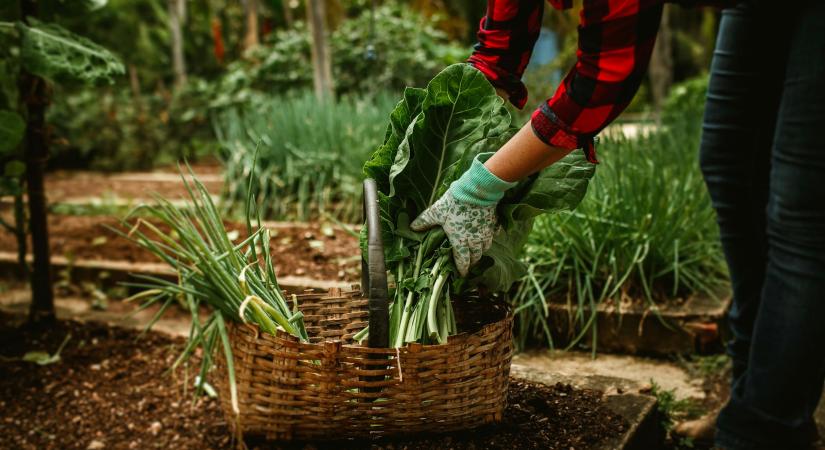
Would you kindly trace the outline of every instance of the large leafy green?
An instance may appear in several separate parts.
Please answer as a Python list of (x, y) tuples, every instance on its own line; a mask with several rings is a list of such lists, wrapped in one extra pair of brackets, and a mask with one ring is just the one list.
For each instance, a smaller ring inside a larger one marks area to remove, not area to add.
[(21, 55), (23, 64), (29, 72), (51, 80), (71, 79), (89, 82), (104, 80), (113, 83), (113, 76), (125, 74), (123, 64), (108, 50), (84, 37), (75, 34), (56, 24), (47, 24), (29, 18), (29, 26), (19, 21), (16, 25), (22, 36)]
[[(364, 175), (376, 179), (379, 188), (382, 234), (388, 271), (393, 274), (396, 284), (390, 318), (391, 339), (395, 347), (410, 342), (444, 342), (446, 336), (456, 331), (450, 297), (469, 287), (482, 285), (494, 292), (507, 291), (515, 281), (524, 275), (525, 269), (519, 258), (535, 217), (540, 214), (573, 209), (584, 195), (595, 168), (578, 153), (569, 155), (550, 167), (516, 185), (499, 204), (498, 214), (502, 229), (480, 263), (465, 280), (458, 278), (453, 267), (450, 246), (440, 228), (423, 233), (412, 232), (409, 228), (410, 219), (432, 205), (467, 168), (478, 154), (498, 150), (515, 132), (508, 112), (492, 86), (480, 72), (469, 65), (457, 64), (442, 71), (423, 89), (408, 88), (391, 115), (384, 142), (364, 165)], [(362, 246), (367, 235), (362, 232)]]
[(466, 168), (474, 155), (468, 151), (474, 144), (490, 135), (498, 135), (509, 127), (509, 115), (503, 106), (503, 100), (497, 96), (492, 86), (480, 72), (469, 65), (458, 64), (449, 67), (436, 76), (428, 85), (421, 112), (407, 129), (403, 139), (398, 146), (390, 171), (390, 196), (400, 195), (414, 204), (418, 213), (427, 208), (444, 193), (457, 174), (456, 164), (462, 169)]

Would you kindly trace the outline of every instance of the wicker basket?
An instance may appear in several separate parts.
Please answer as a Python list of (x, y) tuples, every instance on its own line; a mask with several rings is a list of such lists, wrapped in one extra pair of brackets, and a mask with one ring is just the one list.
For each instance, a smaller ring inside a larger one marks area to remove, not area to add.
[[(326, 440), (399, 435), (422, 432), (440, 432), (471, 428), (501, 420), (506, 398), (512, 352), (512, 315), (503, 309), (488, 312), (496, 305), (485, 301), (470, 301), (455, 308), (459, 329), (468, 331), (449, 338), (445, 345), (411, 344), (403, 348), (370, 348), (353, 343), (352, 336), (372, 321), (376, 310), (372, 299), (365, 299), (359, 289), (348, 291), (333, 289), (325, 293), (308, 293), (297, 296), (298, 305), (303, 314), (310, 342), (305, 344), (285, 332), (274, 335), (259, 332), (254, 325), (231, 324), (229, 328), (236, 380), (239, 412), (234, 412), (231, 402), (225, 361), (218, 357), (218, 385), (222, 407), (236, 433), (276, 440)], [(494, 317), (488, 323), (476, 324), (477, 317)], [(375, 283), (365, 284), (373, 294)]]

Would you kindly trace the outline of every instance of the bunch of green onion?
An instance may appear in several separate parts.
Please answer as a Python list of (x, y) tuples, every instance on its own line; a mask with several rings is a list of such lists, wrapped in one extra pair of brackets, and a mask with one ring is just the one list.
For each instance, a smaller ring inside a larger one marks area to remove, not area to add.
[[(151, 327), (174, 301), (181, 303), (191, 312), (192, 323), (186, 347), (174, 364), (173, 369), (189, 358), (198, 346), (203, 349), (199, 380), (204, 380), (206, 373), (211, 367), (217, 341), (221, 342), (227, 363), (233, 407), (238, 413), (237, 396), (232, 355), (225, 322), (229, 320), (255, 323), (263, 332), (273, 334), (282, 330), (304, 341), (308, 340), (302, 314), (295, 305), (291, 308), (277, 281), (270, 251), (270, 231), (262, 226), (259, 213), (253, 229), (251, 218), (255, 201), (250, 193), (247, 198), (246, 224), (248, 237), (235, 244), (229, 237), (220, 214), (205, 187), (195, 177), (190, 168), (191, 182), (181, 175), (189, 196), (186, 207), (176, 207), (160, 196), (155, 196), (156, 205), (140, 205), (123, 221), (129, 230), (120, 234), (132, 240), (170, 265), (178, 273), (178, 283), (158, 277), (140, 274), (141, 281), (129, 285), (146, 290), (130, 298), (143, 300), (142, 309), (159, 302), (163, 305), (147, 327)], [(165, 224), (171, 231), (165, 232), (142, 217), (147, 217)], [(198, 312), (203, 304), (212, 311), (205, 320), (200, 318)], [(129, 219), (137, 217), (135, 223), (129, 223)]]

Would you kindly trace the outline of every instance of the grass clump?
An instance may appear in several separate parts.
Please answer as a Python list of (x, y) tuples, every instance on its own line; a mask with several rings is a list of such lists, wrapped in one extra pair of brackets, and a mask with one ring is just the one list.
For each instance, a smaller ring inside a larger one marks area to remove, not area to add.
[[(253, 170), (258, 174), (257, 181), (261, 196), (269, 200), (261, 206), (261, 214), (266, 218), (284, 220), (308, 220), (326, 216), (350, 223), (358, 222), (361, 214), (361, 166), (372, 150), (381, 144), (385, 131), (386, 115), (395, 107), (395, 99), (383, 93), (364, 99), (345, 98), (321, 104), (310, 91), (296, 96), (274, 97), (256, 103), (254, 107), (235, 107), (216, 115), (213, 121), (215, 133), (220, 143), (225, 169), (226, 188), (225, 197), (235, 210), (242, 206), (248, 194), (246, 181)], [(258, 154), (257, 163), (253, 166), (253, 157), (257, 147)]]

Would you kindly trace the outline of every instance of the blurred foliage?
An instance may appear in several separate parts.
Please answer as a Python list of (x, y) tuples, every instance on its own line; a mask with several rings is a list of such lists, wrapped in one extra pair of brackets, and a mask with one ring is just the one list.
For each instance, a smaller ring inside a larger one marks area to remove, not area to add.
[(382, 141), (385, 132), (386, 118), (397, 102), (397, 94), (379, 93), (375, 95), (344, 97), (320, 107), (313, 93), (306, 91), (302, 93), (270, 98), (255, 105), (230, 108), (215, 115), (214, 121), (215, 133), (221, 145), (221, 155), (225, 164), (226, 198), (234, 209), (242, 211), (247, 197), (247, 180), (253, 169), (254, 156), (257, 152), (255, 193), (268, 201), (259, 208), (266, 218), (281, 220), (293, 219), (306, 220), (328, 215), (353, 224), (361, 218), (361, 168), (364, 160)]
[(701, 119), (703, 115), (709, 79), (707, 75), (701, 75), (694, 78), (686, 80), (673, 86), (671, 92), (664, 105), (663, 111), (663, 119), (667, 122), (677, 121), (680, 117), (685, 116)]
[[(134, 86), (120, 85), (101, 93), (69, 88), (60, 93), (48, 119), (54, 126), (55, 143), (52, 161), (54, 167), (87, 167), (106, 170), (145, 169), (157, 164), (174, 161), (184, 156), (191, 158), (214, 154), (217, 144), (208, 124), (211, 116), (236, 107), (247, 110), (266, 107), (274, 96), (300, 94), (312, 87), (309, 34), (303, 22), (297, 21), (292, 28), (277, 30), (267, 35), (261, 45), (246, 52), (243, 57), (228, 64), (221, 76), (208, 78), (191, 76), (186, 86), (174, 92), (161, 87), (169, 81), (163, 77), (156, 80), (162, 86), (147, 93), (136, 92)], [(423, 85), (444, 66), (464, 58), (470, 51), (449, 42), (445, 34), (434, 27), (431, 20), (405, 6), (389, 3), (375, 8), (373, 20), (369, 9), (360, 9), (357, 17), (342, 22), (330, 38), (338, 95), (366, 95), (386, 90), (400, 90), (407, 85)], [(146, 46), (156, 48), (146, 24), (134, 30), (147, 38)], [(373, 44), (375, 58), (370, 59), (366, 52), (369, 44)], [(142, 8), (137, 3), (120, 0), (128, 8)], [(374, 20), (374, 35), (369, 34), (369, 23)], [(169, 64), (165, 53), (161, 60)], [(146, 85), (140, 76), (139, 85)]]
[(78, 90), (70, 94), (56, 96), (47, 118), (52, 127), (53, 134), (51, 168), (87, 168), (99, 170), (135, 170), (148, 169), (157, 164), (172, 163), (183, 158), (195, 159), (215, 153), (216, 145), (207, 120), (208, 111), (203, 108), (203, 96), (197, 91), (197, 83), (168, 97), (158, 94), (143, 95), (135, 99), (128, 90), (116, 87), (100, 91)]
[[(331, 49), (334, 77), (337, 94), (368, 93), (390, 89), (401, 90), (406, 86), (422, 86), (447, 65), (463, 60), (469, 55), (470, 49), (451, 43), (443, 32), (436, 28), (432, 20), (405, 6), (393, 2), (376, 7), (374, 13), (367, 9), (361, 9), (359, 15), (343, 22), (331, 34), (329, 41)], [(281, 94), (293, 90), (313, 87), (309, 35), (304, 22), (297, 22), (293, 28), (269, 34), (261, 46), (247, 52), (245, 58), (230, 64), (227, 72), (218, 83), (216, 91), (224, 95), (250, 88), (265, 92)]]
[[(187, 13), (183, 23), (184, 49), (189, 81), (183, 89), (172, 89), (168, 0), (42, 0), (57, 10), (81, 9), (86, 13), (54, 16), (58, 23), (105, 46), (122, 59), (130, 75), (100, 95), (83, 86), (69, 84), (62, 86), (50, 117), (58, 144), (53, 166), (75, 161), (76, 165), (115, 170), (147, 167), (183, 156), (195, 157), (213, 152), (216, 144), (208, 123), (212, 114), (234, 107), (252, 108), (274, 96), (301, 92), (312, 87), (309, 35), (305, 25), (303, 0), (259, 0), (260, 46), (244, 51), (242, 43), (245, 31), (244, 2), (220, 0), (186, 1)], [(473, 0), (329, 0), (326, 10), (337, 95), (363, 95), (381, 91), (399, 91), (408, 85), (422, 86), (444, 66), (464, 59), (470, 53), (479, 18), (485, 13), (485, 3)], [(716, 11), (675, 8), (671, 10), (674, 62), (674, 80), (703, 74), (711, 53), (716, 26)], [(547, 5), (543, 25), (557, 35), (559, 55), (551, 64), (532, 68), (524, 75), (531, 97), (519, 120), (526, 120), (535, 104), (551, 95), (563, 74), (575, 63), (579, 7), (559, 12)], [(646, 112), (649, 108), (649, 90), (644, 83), (627, 111)], [(16, 105), (15, 87), (0, 76), (0, 102)], [(5, 55), (16, 49), (1, 48), (0, 72), (17, 73)], [(0, 5), (0, 16), (11, 14), (13, 1)], [(224, 53), (216, 52), (217, 36)]]

